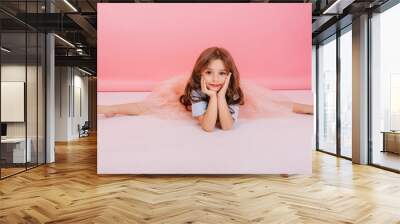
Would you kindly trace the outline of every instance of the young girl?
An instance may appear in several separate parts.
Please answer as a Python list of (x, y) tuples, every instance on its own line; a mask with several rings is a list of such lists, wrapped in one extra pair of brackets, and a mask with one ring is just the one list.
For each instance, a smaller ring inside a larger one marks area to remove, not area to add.
[(192, 116), (196, 118), (201, 127), (206, 131), (211, 131), (216, 127), (226, 130), (231, 129), (238, 118), (240, 109), (241, 118), (253, 118), (279, 116), (287, 115), (293, 112), (303, 114), (313, 114), (313, 109), (312, 105), (301, 104), (293, 102), (288, 98), (277, 94), (266, 88), (260, 86), (247, 80), (240, 81), (240, 75), (232, 57), (226, 49), (218, 47), (212, 47), (203, 51), (197, 59), (189, 80), (183, 76), (178, 76), (160, 83), (143, 101), (132, 103), (102, 106), (98, 106), (98, 112), (108, 118), (117, 114), (126, 115), (155, 114), (160, 117), (181, 119), (188, 117), (188, 111), (191, 111)]

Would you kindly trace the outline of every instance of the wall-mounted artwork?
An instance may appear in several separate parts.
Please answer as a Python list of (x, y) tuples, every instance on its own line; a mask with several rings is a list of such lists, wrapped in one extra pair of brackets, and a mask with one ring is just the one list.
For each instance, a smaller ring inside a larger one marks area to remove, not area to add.
[(261, 4), (233, 3), (111, 4), (98, 4), (98, 174), (226, 174), (311, 173), (311, 159), (313, 132), (313, 97), (311, 81), (311, 4)]

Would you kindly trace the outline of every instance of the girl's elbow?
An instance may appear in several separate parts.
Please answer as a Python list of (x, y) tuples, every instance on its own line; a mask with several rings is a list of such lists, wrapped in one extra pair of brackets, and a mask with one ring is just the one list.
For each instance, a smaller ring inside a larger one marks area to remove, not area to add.
[(211, 132), (215, 129), (212, 127), (207, 127), (202, 125), (202, 129), (207, 132)]
[(230, 125), (221, 127), (222, 130), (227, 130), (225, 131), (233, 129), (233, 124)]
[(226, 127), (222, 128), (222, 130), (227, 131), (232, 129), (234, 127)]

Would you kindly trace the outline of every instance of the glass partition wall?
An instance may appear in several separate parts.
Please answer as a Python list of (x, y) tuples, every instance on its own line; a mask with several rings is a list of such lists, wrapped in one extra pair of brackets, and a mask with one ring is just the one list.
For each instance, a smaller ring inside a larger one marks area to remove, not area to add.
[(336, 154), (336, 131), (337, 133), (336, 124), (336, 80), (337, 76), (336, 71), (336, 35), (334, 35), (329, 38), (318, 45), (317, 53), (318, 73), (318, 115), (318, 139), (318, 149), (324, 151), (334, 154)]
[(324, 40), (317, 45), (316, 59), (317, 63), (317, 108), (317, 150), (349, 159), (352, 157), (352, 150), (351, 146), (352, 138), (352, 71), (352, 43), (351, 24)]
[[(14, 15), (0, 10), (0, 39), (1, 53), (0, 60), (1, 102), (0, 109), (1, 133), (0, 156), (0, 178), (2, 179), (15, 174), (45, 163), (45, 70), (45, 34), (39, 31), (20, 20), (16, 17), (29, 13), (38, 13), (42, 8), (43, 2), (39, 1), (30, 2), (24, 1), (18, 1), (18, 8), (22, 11)], [(5, 3), (0, 3), (0, 7)]]

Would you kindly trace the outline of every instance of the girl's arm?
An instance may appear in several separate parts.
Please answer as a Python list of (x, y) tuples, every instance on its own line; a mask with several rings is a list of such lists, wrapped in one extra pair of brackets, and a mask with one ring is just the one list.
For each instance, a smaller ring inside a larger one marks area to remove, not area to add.
[(213, 130), (215, 126), (218, 114), (218, 110), (217, 106), (218, 106), (217, 102), (217, 98), (216, 94), (210, 96), (210, 101), (209, 99), (208, 106), (206, 111), (203, 116), (198, 117), (198, 120), (203, 130), (210, 132), (213, 131)]
[(234, 122), (227, 103), (225, 95), (229, 85), (231, 74), (232, 73), (229, 73), (225, 81), (223, 86), (219, 91), (217, 95), (218, 101), (218, 111), (220, 124), (222, 129), (224, 130), (228, 130), (232, 128), (233, 126), (233, 122)]
[(221, 127), (223, 130), (227, 130), (232, 129), (234, 121), (230, 112), (229, 107), (226, 101), (225, 95), (218, 95), (218, 109), (219, 119)]
[(206, 86), (206, 84), (204, 79), (202, 76), (201, 81), (201, 91), (209, 96), (209, 100), (207, 108), (204, 114), (200, 116), (197, 118), (203, 130), (210, 132), (214, 129), (216, 122), (218, 114), (217, 101), (217, 94), (215, 91), (209, 90)]

